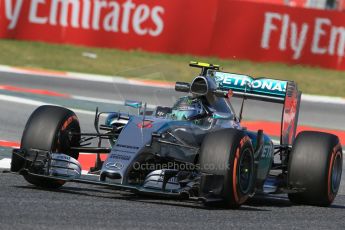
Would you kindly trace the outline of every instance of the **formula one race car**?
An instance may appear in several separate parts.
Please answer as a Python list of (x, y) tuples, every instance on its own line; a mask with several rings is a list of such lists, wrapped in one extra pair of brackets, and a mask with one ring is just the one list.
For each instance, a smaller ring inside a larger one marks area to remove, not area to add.
[[(96, 110), (95, 123), (96, 133), (82, 133), (75, 113), (68, 109), (50, 105), (38, 107), (30, 117), (23, 133), (20, 149), (13, 149), (11, 171), (23, 175), (28, 182), (40, 187), (51, 188), (58, 188), (68, 181), (89, 184), (101, 185), (136, 193), (180, 199), (191, 199), (203, 201), (207, 204), (218, 202), (229, 208), (237, 208), (255, 194), (287, 193), (292, 203), (327, 206), (332, 203), (338, 191), (341, 179), (343, 159), (341, 145), (337, 136), (326, 133), (307, 131), (299, 133), (295, 139), (301, 94), (294, 82), (262, 78), (255, 79), (245, 75), (221, 72), (219, 66), (204, 63), (192, 62), (191, 66), (201, 68), (201, 74), (190, 83), (176, 82), (175, 91), (185, 92), (186, 96), (181, 98), (171, 107), (158, 106), (154, 111), (148, 111), (145, 104), (135, 101), (126, 101), (125, 105), (138, 109), (138, 115), (118, 112), (103, 113)], [(275, 146), (264, 130), (250, 131), (241, 126), (242, 109), (245, 98), (282, 104), (283, 110), (282, 114), (280, 144)], [(80, 152), (96, 154), (97, 164), (91, 171), (95, 176), (83, 176), (78, 157)], [(232, 97), (243, 98), (240, 112), (236, 115), (230, 102)], [(96, 147), (90, 147), (86, 144), (92, 139), (98, 140)], [(99, 158), (100, 152), (109, 154), (104, 162)], [(102, 140), (109, 140), (109, 147), (102, 147)], [(99, 124), (102, 116), (106, 116), (105, 124)]]

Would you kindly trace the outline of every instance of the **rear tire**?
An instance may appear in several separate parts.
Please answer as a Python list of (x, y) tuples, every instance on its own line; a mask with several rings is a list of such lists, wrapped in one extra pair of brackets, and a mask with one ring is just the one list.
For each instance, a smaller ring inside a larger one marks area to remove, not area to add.
[[(37, 149), (55, 152), (63, 153), (72, 157), (78, 160), (79, 152), (71, 151), (70, 147), (74, 147), (79, 145), (80, 137), (78, 136), (69, 137), (69, 132), (73, 132), (80, 133), (80, 127), (78, 119), (74, 112), (65, 108), (54, 106), (46, 105), (38, 108), (32, 113), (26, 125), (22, 136), (21, 145), (21, 149)], [(64, 183), (63, 181), (43, 178), (30, 175), (24, 175), (24, 178), (30, 183), (40, 187), (49, 188), (60, 188)]]
[(288, 182), (290, 187), (305, 190), (305, 191), (298, 193), (294, 193), (288, 194), (290, 201), (297, 204), (303, 204), (321, 206), (330, 206), (337, 194), (340, 185), (342, 170), (343, 157), (341, 145), (337, 136), (331, 134), (318, 132), (306, 131), (300, 133), (297, 137), (293, 146), (289, 161), (288, 172)]
[[(250, 139), (243, 131), (232, 129), (225, 129), (211, 133), (206, 136), (202, 144), (200, 156), (200, 167), (202, 173), (218, 176), (221, 178), (219, 186), (221, 190), (217, 196), (221, 198), (225, 207), (230, 208), (238, 208), (246, 201), (253, 190), (254, 180), (254, 150)], [(210, 189), (207, 184), (208, 183), (201, 183), (200, 191), (207, 197)], [(213, 192), (218, 189), (211, 189)]]

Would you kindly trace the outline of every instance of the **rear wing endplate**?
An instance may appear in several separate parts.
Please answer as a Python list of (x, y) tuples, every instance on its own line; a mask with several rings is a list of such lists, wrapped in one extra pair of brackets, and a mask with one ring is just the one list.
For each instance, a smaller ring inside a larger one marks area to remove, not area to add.
[(287, 87), (284, 103), (282, 114), (281, 131), (281, 136), (280, 141), (282, 145), (292, 145), (294, 141), (296, 134), (298, 122), (300, 104), (302, 92), (297, 90), (297, 85), (293, 82), (288, 82)]

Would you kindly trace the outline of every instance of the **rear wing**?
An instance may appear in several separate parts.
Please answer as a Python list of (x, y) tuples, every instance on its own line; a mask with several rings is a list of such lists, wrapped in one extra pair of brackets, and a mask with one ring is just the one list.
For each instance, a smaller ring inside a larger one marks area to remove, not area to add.
[(233, 92), (233, 96), (237, 97), (241, 97), (245, 96), (246, 98), (271, 102), (280, 103), (284, 103), (288, 82), (289, 81), (284, 81), (264, 78), (260, 78), (256, 79), (246, 75), (237, 74), (215, 71), (211, 71), (211, 76), (215, 79), (217, 86), (218, 90), (230, 90)]
[(222, 72), (217, 70), (209, 70), (208, 74), (215, 79), (218, 90), (227, 91), (231, 90), (234, 97), (242, 97), (249, 99), (264, 101), (283, 104), (281, 127), (281, 134), (280, 141), (282, 145), (292, 145), (293, 142), (296, 135), (296, 131), (298, 120), (301, 96), (301, 92), (297, 90), (297, 85), (291, 81), (286, 81), (264, 78), (255, 78), (245, 75)]

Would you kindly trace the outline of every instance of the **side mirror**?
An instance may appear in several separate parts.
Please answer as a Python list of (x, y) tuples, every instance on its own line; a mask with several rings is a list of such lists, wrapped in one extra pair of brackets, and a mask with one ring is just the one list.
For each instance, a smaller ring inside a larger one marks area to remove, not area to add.
[(232, 119), (233, 115), (232, 117), (232, 114), (219, 112), (213, 112), (212, 117), (214, 119), (219, 119), (228, 120)]
[(142, 107), (142, 103), (143, 102), (139, 101), (125, 100), (125, 104), (123, 105), (130, 107), (138, 109), (141, 109)]

